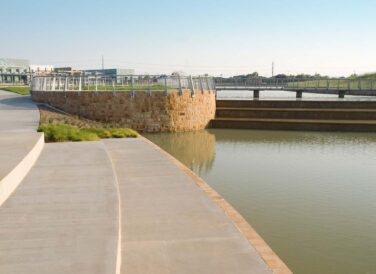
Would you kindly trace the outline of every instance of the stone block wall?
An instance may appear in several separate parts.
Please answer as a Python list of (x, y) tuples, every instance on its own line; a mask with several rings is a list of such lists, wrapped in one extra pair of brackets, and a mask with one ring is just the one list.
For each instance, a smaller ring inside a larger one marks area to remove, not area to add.
[(97, 121), (115, 123), (120, 126), (132, 128), (142, 132), (177, 132), (197, 130), (206, 128), (215, 115), (216, 105), (215, 93), (207, 91), (202, 92), (198, 91), (192, 96), (190, 90), (184, 90), (180, 95), (178, 91), (170, 91), (166, 96), (165, 92), (157, 91), (151, 93), (139, 91), (136, 91), (133, 97), (131, 92), (105, 92), (81, 91), (83, 92), (71, 91), (66, 92), (58, 91), (32, 91), (32, 98), (34, 102), (45, 103), (69, 113)]

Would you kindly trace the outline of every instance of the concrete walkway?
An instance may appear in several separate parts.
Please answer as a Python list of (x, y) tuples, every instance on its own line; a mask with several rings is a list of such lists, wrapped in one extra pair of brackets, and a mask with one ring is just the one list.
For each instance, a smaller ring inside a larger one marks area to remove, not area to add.
[(30, 96), (21, 96), (17, 94), (3, 91), (0, 90), (0, 206), (18, 186), (34, 164), (40, 153), (43, 147), (44, 143), (42, 134), (36, 132), (39, 122), (39, 111), (36, 105), (31, 101)]
[(81, 143), (46, 144), (36, 164), (13, 194), (0, 208), (0, 273), (5, 274), (52, 274), (81, 273), (94, 274), (116, 273), (117, 255), (119, 228), (117, 191), (112, 169), (102, 142), (87, 142)]
[(5, 132), (35, 132), (39, 124), (39, 112), (37, 107), (31, 100), (30, 96), (21, 96), (17, 94), (0, 90), (0, 133)]
[(113, 139), (104, 141), (114, 164), (120, 187), (122, 230), (122, 273), (140, 274), (199, 273), (212, 274), (245, 273), (273, 273), (255, 250), (225, 214), (195, 183), (192, 178), (187, 175), (169, 159), (142, 138), (135, 139)]

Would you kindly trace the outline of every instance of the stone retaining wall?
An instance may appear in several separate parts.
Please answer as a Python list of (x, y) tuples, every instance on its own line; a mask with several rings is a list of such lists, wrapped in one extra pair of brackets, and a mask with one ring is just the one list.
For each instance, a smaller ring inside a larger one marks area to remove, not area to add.
[(84, 91), (80, 92), (72, 91), (67, 92), (55, 91), (32, 91), (32, 98), (34, 102), (45, 103), (69, 113), (97, 121), (115, 123), (120, 126), (132, 128), (142, 132), (174, 132), (198, 130), (206, 128), (215, 115), (216, 106), (215, 93), (207, 91), (201, 92), (196, 92), (193, 97), (190, 90), (184, 90), (181, 95), (177, 92), (169, 92), (166, 96), (165, 92), (157, 91), (151, 93), (138, 91), (132, 96), (131, 92), (102, 92)]

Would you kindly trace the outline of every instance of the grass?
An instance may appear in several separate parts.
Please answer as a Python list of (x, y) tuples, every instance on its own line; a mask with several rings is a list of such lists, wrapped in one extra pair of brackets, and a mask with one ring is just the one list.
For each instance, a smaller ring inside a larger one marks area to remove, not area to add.
[(101, 128), (79, 128), (75, 126), (64, 124), (41, 124), (38, 129), (38, 132), (44, 132), (46, 142), (62, 142), (71, 141), (75, 142), (80, 141), (97, 141), (103, 138), (134, 138), (138, 136), (136, 132), (131, 129), (127, 128), (107, 128), (109, 129)]
[(134, 138), (138, 136), (137, 132), (129, 128), (122, 127), (116, 124), (107, 124), (78, 117), (72, 115), (64, 114), (44, 106), (40, 106), (40, 125), (37, 132), (44, 132), (46, 142), (62, 142), (71, 141), (75, 142), (80, 141), (97, 141), (106, 138)]
[(2, 90), (16, 93), (22, 95), (29, 95), (30, 93), (30, 91), (29, 86), (6, 86), (4, 87), (0, 86), (0, 90)]

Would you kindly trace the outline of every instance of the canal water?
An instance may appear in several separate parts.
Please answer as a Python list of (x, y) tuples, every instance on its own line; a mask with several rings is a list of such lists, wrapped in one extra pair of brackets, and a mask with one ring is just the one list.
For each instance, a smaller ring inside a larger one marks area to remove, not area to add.
[(341, 273), (376, 273), (376, 134), (305, 132), (220, 129), (210, 129), (197, 132), (150, 134), (144, 135), (178, 159), (204, 179), (242, 214), (280, 257), (284, 260), (294, 273), (310, 274)]

